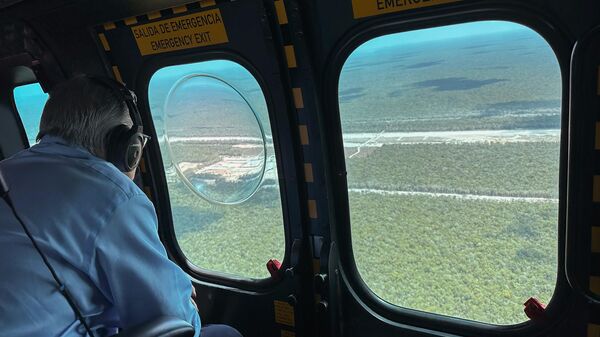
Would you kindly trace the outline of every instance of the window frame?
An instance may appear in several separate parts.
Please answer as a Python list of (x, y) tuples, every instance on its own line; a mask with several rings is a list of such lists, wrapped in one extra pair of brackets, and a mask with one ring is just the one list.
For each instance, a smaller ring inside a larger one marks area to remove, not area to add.
[[(326, 110), (331, 112), (323, 117), (322, 130), (328, 130), (332, 140), (327, 144), (331, 181), (329, 188), (333, 199), (330, 205), (332, 232), (338, 244), (341, 272), (355, 298), (365, 310), (370, 311), (380, 319), (394, 325), (406, 324), (451, 333), (473, 336), (489, 335), (494, 336), (506, 336), (513, 335), (526, 336), (550, 329), (552, 324), (563, 318), (572, 291), (567, 282), (564, 269), (565, 251), (566, 208), (568, 203), (567, 186), (568, 143), (570, 119), (569, 102), (569, 68), (572, 43), (549, 18), (536, 11), (518, 6), (491, 7), (487, 8), (465, 6), (443, 14), (437, 13), (426, 15), (403, 16), (399, 14), (373, 18), (362, 22), (348, 32), (336, 46), (335, 51), (326, 66), (324, 92)], [(562, 82), (561, 124), (559, 175), (559, 188), (558, 239), (556, 243), (558, 252), (556, 281), (553, 296), (546, 310), (549, 319), (544, 322), (529, 320), (513, 325), (498, 325), (447, 316), (440, 314), (401, 307), (387, 302), (377, 296), (362, 279), (357, 268), (352, 248), (351, 225), (340, 112), (339, 106), (338, 87), (341, 71), (349, 56), (366, 41), (385, 35), (471, 22), (492, 20), (511, 22), (522, 25), (538, 33), (548, 44), (553, 51), (559, 64)]]
[[(281, 126), (276, 123), (273, 98), (266, 81), (257, 69), (247, 59), (233, 52), (217, 51), (212, 51), (200, 54), (188, 54), (170, 55), (163, 58), (156, 58), (143, 65), (136, 86), (136, 92), (145, 93), (138, 102), (141, 108), (148, 112), (141, 117), (146, 132), (156, 140), (156, 132), (149, 104), (148, 90), (150, 82), (155, 73), (166, 67), (221, 60), (234, 62), (246, 69), (255, 79), (264, 95), (273, 139), (273, 144), (278, 172), (279, 192), (282, 210), (282, 222), (284, 234), (284, 254), (280, 273), (290, 264), (291, 248), (291, 233), (290, 224), (292, 223), (287, 196), (289, 192), (286, 183), (279, 136)], [(162, 155), (158, 142), (149, 142), (145, 149), (145, 155), (154, 166), (148, 165), (149, 176), (153, 178), (150, 183), (156, 193), (154, 203), (161, 206), (156, 206), (159, 223), (159, 235), (170, 257), (187, 273), (196, 279), (216, 284), (252, 291), (262, 291), (273, 288), (277, 284), (283, 281), (283, 277), (276, 278), (270, 277), (259, 279), (254, 279), (217, 271), (206, 269), (196, 265), (187, 258), (180, 246), (176, 235)]]

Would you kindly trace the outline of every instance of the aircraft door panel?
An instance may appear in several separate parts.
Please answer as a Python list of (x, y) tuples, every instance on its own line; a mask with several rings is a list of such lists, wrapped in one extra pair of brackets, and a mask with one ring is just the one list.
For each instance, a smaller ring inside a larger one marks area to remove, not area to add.
[[(312, 296), (306, 294), (312, 282), (312, 276), (303, 272), (310, 261), (304, 257), (309, 246), (306, 240), (303, 216), (306, 208), (297, 168), (300, 140), (295, 114), (291, 114), (293, 98), (287, 77), (287, 61), (278, 26), (275, 6), (256, 1), (201, 1), (102, 24), (93, 31), (100, 51), (104, 54), (107, 68), (117, 77), (148, 97), (138, 97), (145, 127), (156, 141), (149, 144), (142, 167), (143, 186), (157, 207), (161, 237), (171, 257), (196, 279), (197, 300), (204, 323), (230, 323), (247, 336), (282, 335), (310, 336)], [(282, 265), (268, 270), (266, 264), (272, 258), (281, 260)], [(187, 220), (192, 226), (183, 225)]]

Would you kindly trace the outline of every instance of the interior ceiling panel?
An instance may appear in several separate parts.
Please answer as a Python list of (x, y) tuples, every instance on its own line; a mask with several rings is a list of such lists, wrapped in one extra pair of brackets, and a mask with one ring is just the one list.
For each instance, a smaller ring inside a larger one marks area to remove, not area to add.
[(130, 0), (126, 1), (112, 0), (107, 1), (89, 0), (82, 1), (64, 0), (13, 0), (10, 8), (0, 5), (0, 15), (9, 18), (17, 18), (27, 20), (54, 21), (66, 26), (91, 26), (114, 20), (157, 10), (164, 9), (184, 4), (190, 2), (185, 0), (160, 0), (140, 1)]
[(0, 0), (0, 8), (6, 8), (21, 2), (25, 0)]

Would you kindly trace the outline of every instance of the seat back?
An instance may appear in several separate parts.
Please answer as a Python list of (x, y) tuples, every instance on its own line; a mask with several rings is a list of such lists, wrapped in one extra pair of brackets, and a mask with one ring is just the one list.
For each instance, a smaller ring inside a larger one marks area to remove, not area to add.
[(162, 316), (148, 321), (139, 325), (122, 331), (113, 337), (190, 337), (194, 336), (195, 331), (192, 325), (185, 321), (178, 318), (167, 316)]

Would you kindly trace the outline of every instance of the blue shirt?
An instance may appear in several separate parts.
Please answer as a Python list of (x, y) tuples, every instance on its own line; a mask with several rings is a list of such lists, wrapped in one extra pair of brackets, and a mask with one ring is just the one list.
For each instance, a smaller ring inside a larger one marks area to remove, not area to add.
[[(190, 299), (192, 289), (190, 279), (178, 266), (169, 260), (157, 233), (157, 220), (154, 207), (144, 193), (127, 177), (111, 164), (91, 154), (83, 148), (71, 146), (59, 138), (46, 136), (40, 143), (1, 162), (0, 167), (9, 185), (10, 195), (17, 210), (53, 267), (74, 298), (83, 315), (97, 337), (115, 334), (117, 327), (127, 328), (161, 315), (180, 317), (194, 325), (198, 337), (200, 330), (200, 319)], [(0, 200), (0, 336), (85, 336), (85, 330), (58, 289), (48, 270), (4, 201)]]

